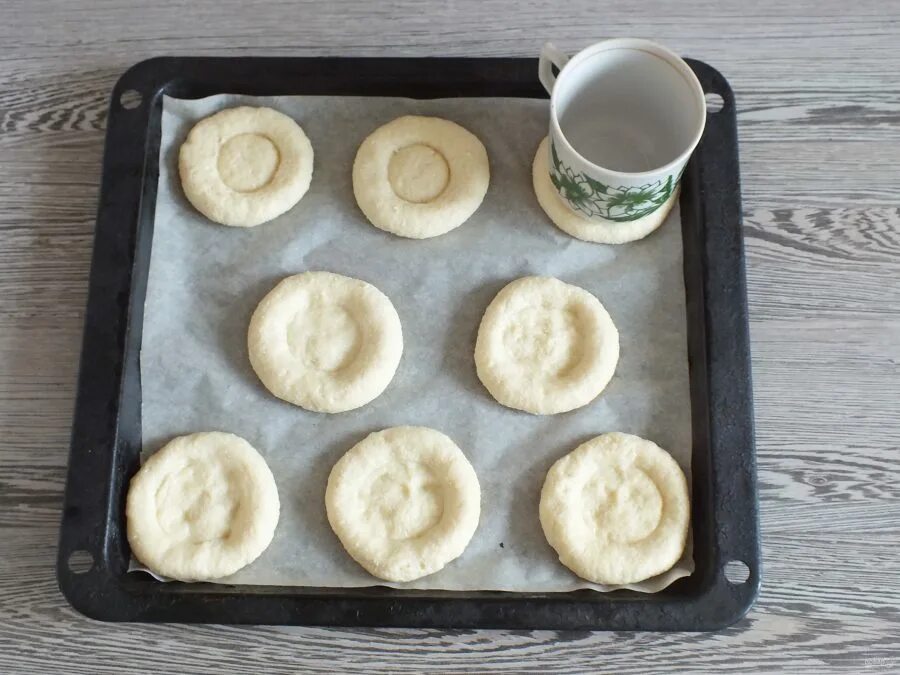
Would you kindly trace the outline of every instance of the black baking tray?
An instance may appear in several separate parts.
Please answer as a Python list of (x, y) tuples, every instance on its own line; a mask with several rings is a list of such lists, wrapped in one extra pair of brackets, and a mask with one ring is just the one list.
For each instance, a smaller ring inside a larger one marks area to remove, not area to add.
[[(143, 573), (128, 573), (130, 553), (125, 532), (124, 504), (129, 479), (139, 467), (141, 447), (140, 347), (156, 198), (163, 94), (188, 99), (223, 93), (255, 95), (363, 95), (423, 98), (488, 96), (548, 98), (537, 78), (537, 60), (513, 58), (197, 58), (163, 57), (140, 62), (119, 78), (111, 98), (58, 559), (58, 578), (63, 594), (79, 612), (100, 620), (412, 627), (645, 630), (715, 630), (742, 618), (755, 599), (761, 579), (750, 359), (734, 96), (725, 78), (703, 62), (687, 60), (707, 93), (721, 96), (722, 110), (708, 113), (705, 135), (684, 172), (681, 199), (693, 434), (692, 477), (692, 517), (695, 572), (654, 595), (622, 590), (604, 594), (589, 590), (558, 593), (463, 592), (391, 589), (377, 586), (356, 589), (160, 583)], [(743, 561), (750, 572), (744, 583), (730, 583), (723, 568), (731, 561)], [(89, 565), (75, 566), (76, 560), (93, 560)]]

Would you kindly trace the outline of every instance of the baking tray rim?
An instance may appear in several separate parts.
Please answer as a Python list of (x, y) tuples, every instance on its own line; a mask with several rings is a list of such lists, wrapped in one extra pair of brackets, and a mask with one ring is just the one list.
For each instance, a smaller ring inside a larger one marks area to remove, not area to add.
[[(136, 442), (122, 428), (140, 421), (139, 347), (147, 273), (139, 274), (138, 249), (149, 252), (154, 202), (158, 169), (159, 127), (163, 94), (196, 99), (216, 93), (279, 95), (353, 94), (423, 98), (466, 96), (515, 96), (547, 98), (536, 78), (536, 58), (155, 57), (132, 66), (115, 84), (110, 102), (101, 186), (57, 566), (60, 589), (75, 609), (92, 618), (111, 621), (160, 621), (318, 625), (643, 630), (717, 630), (742, 618), (758, 595), (761, 576), (749, 343), (734, 96), (724, 76), (703, 62), (687, 59), (707, 91), (722, 96), (723, 109), (709, 117), (705, 137), (686, 170), (681, 199), (683, 222), (696, 223), (697, 250), (685, 251), (685, 281), (688, 285), (688, 255), (693, 256), (698, 296), (688, 303), (688, 319), (703, 320), (699, 364), (691, 350), (691, 401), (701, 378), (711, 400), (704, 411), (711, 476), (709, 485), (694, 486), (694, 520), (714, 518), (715, 563), (653, 595), (621, 590), (604, 595), (585, 589), (560, 593), (470, 592), (391, 589), (377, 586), (354, 589), (157, 583), (145, 575), (127, 574), (128, 552), (122, 525), (124, 488), (140, 454), (140, 432)], [(724, 562), (739, 559), (749, 567), (749, 579), (733, 585), (724, 576)], [(88, 551), (95, 562), (88, 571), (77, 575), (68, 565), (74, 551)], [(79, 479), (82, 473), (101, 473), (107, 483), (98, 491)], [(143, 97), (136, 109), (124, 108), (119, 97), (130, 89)], [(699, 496), (712, 501), (712, 513), (698, 513)], [(716, 153), (710, 148), (721, 145), (729, 151)]]

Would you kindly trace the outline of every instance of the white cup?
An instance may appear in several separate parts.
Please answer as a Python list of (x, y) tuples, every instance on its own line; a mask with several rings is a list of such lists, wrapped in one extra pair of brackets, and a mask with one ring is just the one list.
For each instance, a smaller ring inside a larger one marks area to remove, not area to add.
[[(579, 216), (595, 222), (630, 222), (647, 216), (664, 206), (669, 207), (687, 161), (701, 139), (706, 119), (706, 107), (703, 89), (690, 67), (672, 51), (647, 40), (623, 38), (608, 40), (589, 46), (570, 59), (551, 44), (544, 44), (539, 61), (539, 79), (551, 97), (549, 159), (550, 178), (566, 205)], [(553, 75), (554, 65), (560, 73)]]

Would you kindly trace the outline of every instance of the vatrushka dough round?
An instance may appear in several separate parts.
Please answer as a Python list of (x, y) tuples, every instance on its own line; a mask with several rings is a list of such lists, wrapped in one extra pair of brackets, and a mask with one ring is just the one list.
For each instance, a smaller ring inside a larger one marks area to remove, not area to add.
[(129, 543), (136, 558), (157, 575), (185, 581), (217, 579), (234, 573), (257, 558), (271, 542), (279, 517), (279, 499), (274, 478), (264, 459), (247, 441), (233, 434), (218, 432), (203, 432), (175, 438), (148, 459), (131, 481), (126, 504), (127, 532)]
[(598, 299), (585, 290), (551, 277), (528, 276), (512, 282), (502, 289), (489, 305), (481, 321), (476, 342), (475, 361), (479, 378), (495, 399), (505, 406), (537, 414), (552, 414), (564, 412), (586, 405), (599, 395), (613, 375), (619, 357), (619, 337), (613, 321)]
[(611, 244), (619, 244), (631, 242), (644, 238), (661, 226), (678, 198), (680, 187), (676, 189), (667, 201), (651, 214), (629, 222), (615, 222), (605, 223), (588, 220), (569, 209), (554, 187), (549, 177), (548, 140), (545, 136), (540, 144), (534, 158), (532, 170), (533, 187), (540, 205), (550, 219), (559, 229), (576, 238), (589, 242)]
[(293, 207), (308, 190), (313, 170), (313, 149), (301, 127), (291, 118), (275, 110), (245, 106), (227, 109), (201, 120), (191, 130), (179, 153), (179, 172), (185, 194), (194, 207), (212, 221), (225, 225), (246, 227), (258, 225), (273, 219)]
[(461, 225), (477, 210), (487, 191), (490, 176), (487, 152), (478, 138), (458, 124), (435, 117), (403, 116), (378, 128), (360, 146), (353, 165), (353, 188), (359, 207), (374, 226), (401, 236), (419, 239), (441, 235)]
[(267, 389), (279, 398), (312, 411), (334, 413), (347, 411), (363, 406), (381, 394), (391, 381), (401, 358), (403, 343), (400, 319), (389, 298), (372, 285), (360, 280), (328, 272), (304, 272), (284, 279), (260, 302), (251, 319), (248, 334), (249, 357), (253, 368)]
[(373, 576), (393, 582), (406, 582), (434, 573), (462, 554), (477, 528), (480, 512), (480, 487), (474, 470), (462, 452), (449, 437), (433, 429), (422, 427), (400, 426), (373, 433), (349, 450), (334, 466), (328, 480), (325, 501), (329, 523), (348, 553)]
[(540, 496), (540, 521), (547, 540), (557, 552), (562, 563), (580, 577), (599, 584), (621, 585), (639, 582), (668, 570), (680, 559), (684, 549), (690, 518), (689, 494), (685, 475), (671, 455), (650, 441), (625, 433), (607, 433), (588, 441), (557, 461), (548, 473)]

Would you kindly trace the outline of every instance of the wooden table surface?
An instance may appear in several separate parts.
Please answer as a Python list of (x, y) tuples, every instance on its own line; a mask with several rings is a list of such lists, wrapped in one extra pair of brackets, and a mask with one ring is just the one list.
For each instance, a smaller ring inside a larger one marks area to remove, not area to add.
[[(215, 0), (139, 2), (135, 0), (0, 0), (0, 670), (80, 673), (201, 670), (442, 671), (474, 669), (643, 672), (668, 668), (695, 671), (900, 671), (900, 481), (896, 480), (900, 421), (900, 4), (873, 0), (756, 0), (656, 2), (573, 0), (562, 4), (529, 0), (334, 2)], [(155, 55), (536, 55), (545, 38), (570, 51), (606, 36), (647, 36), (715, 66), (731, 80), (738, 101), (757, 423), (764, 562), (762, 597), (744, 621), (717, 634), (589, 633), (307, 629), (303, 628), (100, 624), (70, 610), (54, 581), (56, 547), (109, 91), (119, 74), (133, 62)]]

